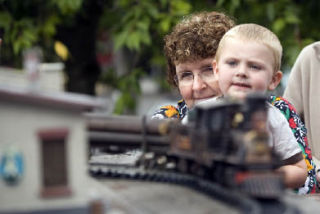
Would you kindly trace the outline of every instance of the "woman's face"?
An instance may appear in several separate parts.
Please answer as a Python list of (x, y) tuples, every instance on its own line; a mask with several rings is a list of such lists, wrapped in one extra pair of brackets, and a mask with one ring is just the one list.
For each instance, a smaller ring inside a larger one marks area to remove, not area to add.
[(193, 107), (196, 103), (219, 95), (220, 91), (216, 77), (214, 75), (212, 68), (212, 64), (213, 58), (209, 58), (177, 64), (176, 67), (176, 79), (179, 90), (182, 97), (185, 101), (189, 109)]

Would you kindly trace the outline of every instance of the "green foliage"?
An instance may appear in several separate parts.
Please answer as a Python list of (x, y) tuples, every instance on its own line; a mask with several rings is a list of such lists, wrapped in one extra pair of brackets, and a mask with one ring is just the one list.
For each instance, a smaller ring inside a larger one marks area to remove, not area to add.
[(31, 19), (24, 19), (14, 23), (11, 30), (12, 34), (11, 33), (10, 41), (13, 42), (13, 48), (14, 54), (18, 54), (24, 47), (31, 47), (32, 44), (38, 40), (37, 35), (37, 31), (38, 31), (37, 27), (34, 26)]
[(2, 0), (0, 6), (0, 29), (4, 30), (3, 39), (3, 45), (2, 52), (6, 52), (2, 56), (2, 61), (6, 61), (9, 64), (17, 66), (21, 64), (21, 54), (23, 50), (32, 47), (32, 46), (42, 44), (48, 41), (52, 44), (56, 33), (56, 27), (64, 20), (72, 17), (75, 12), (80, 9), (83, 0), (49, 0), (45, 1), (35, 0), (26, 0), (22, 1), (12, 0)]
[[(121, 91), (121, 95), (115, 106), (116, 113), (122, 113), (134, 110), (136, 97), (140, 94), (140, 91), (133, 85), (138, 84), (140, 75), (136, 75), (137, 69), (142, 73), (146, 73), (146, 69), (151, 69), (151, 67), (156, 66), (163, 68), (166, 65), (162, 51), (164, 35), (174, 26), (181, 17), (190, 13), (192, 6), (188, 1), (180, 0), (173, 1), (169, 0), (154, 1), (150, 0), (141, 0), (137, 1), (129, 0), (121, 0), (115, 1), (112, 8), (106, 8), (104, 15), (101, 21), (101, 29), (108, 28), (111, 32), (115, 51), (122, 49), (129, 50), (131, 54), (136, 56), (128, 63), (128, 78), (124, 78), (115, 80), (124, 83), (129, 87), (123, 87), (122, 83), (114, 85), (110, 82), (115, 81), (104, 77), (104, 82), (109, 85), (113, 85), (113, 87)], [(168, 89), (168, 85), (163, 82), (165, 78), (162, 74), (160, 83), (164, 88)]]
[(81, 6), (82, 2), (82, 0), (56, 0), (51, 2), (54, 5), (56, 5), (60, 12), (65, 15), (71, 13), (73, 13), (79, 10)]
[[(167, 0), (163, 0), (159, 2), (148, 0), (132, 1), (127, 0), (115, 1), (115, 7), (120, 20), (113, 28), (113, 37), (115, 50), (125, 47), (132, 51), (140, 52), (143, 47), (150, 46), (153, 38), (159, 39), (159, 35), (167, 33), (176, 22), (179, 17), (188, 14), (191, 8), (190, 4), (182, 0), (177, 0), (173, 1)], [(106, 19), (110, 17), (107, 15)]]
[(102, 83), (103, 82), (108, 82), (110, 86), (119, 90), (120, 94), (120, 96), (116, 102), (114, 109), (114, 113), (117, 114), (129, 113), (133, 114), (136, 106), (136, 101), (137, 95), (141, 93), (141, 91), (140, 86), (138, 81), (144, 74), (144, 73), (141, 69), (135, 68), (137, 69), (133, 69), (133, 71), (126, 75), (118, 76), (115, 70), (111, 69), (108, 70), (108, 72), (104, 73), (101, 78)]

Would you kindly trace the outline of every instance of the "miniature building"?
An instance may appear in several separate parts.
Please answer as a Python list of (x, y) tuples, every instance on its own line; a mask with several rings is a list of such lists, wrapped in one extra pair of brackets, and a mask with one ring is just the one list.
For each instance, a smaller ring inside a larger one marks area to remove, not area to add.
[[(64, 91), (65, 77), (64, 79), (63, 71), (64, 65), (61, 63), (43, 63), (39, 65), (39, 73), (37, 81), (37, 86), (40, 90), (54, 92), (52, 91), (60, 92)], [(30, 87), (30, 82), (27, 77), (28, 77), (26, 70), (22, 70), (6, 67), (0, 67), (0, 85), (8, 85), (22, 87)]]
[(0, 86), (0, 134), (1, 138), (0, 147), (0, 213), (29, 212), (65, 208), (77, 208), (81, 207), (88, 211), (89, 189), (87, 167), (88, 155), (85, 118), (82, 116), (83, 112), (89, 111), (94, 108), (101, 107), (101, 103), (96, 99), (88, 96), (68, 93), (48, 94), (37, 92), (30, 92), (17, 88), (11, 88)]

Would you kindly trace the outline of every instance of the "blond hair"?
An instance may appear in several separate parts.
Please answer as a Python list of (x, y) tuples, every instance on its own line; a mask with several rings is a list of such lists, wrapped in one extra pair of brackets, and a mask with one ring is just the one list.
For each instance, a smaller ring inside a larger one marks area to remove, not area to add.
[(264, 45), (268, 47), (272, 52), (274, 59), (274, 63), (273, 67), (275, 72), (280, 70), (281, 65), (282, 51), (282, 46), (277, 36), (272, 32), (268, 29), (260, 25), (249, 23), (251, 24), (241, 24), (236, 26), (232, 28), (224, 35), (220, 41), (217, 51), (216, 56), (216, 60), (219, 61), (219, 58), (221, 54), (221, 52), (225, 45), (228, 41), (226, 41), (230, 38), (234, 38), (239, 39), (243, 41), (250, 41), (259, 43)]

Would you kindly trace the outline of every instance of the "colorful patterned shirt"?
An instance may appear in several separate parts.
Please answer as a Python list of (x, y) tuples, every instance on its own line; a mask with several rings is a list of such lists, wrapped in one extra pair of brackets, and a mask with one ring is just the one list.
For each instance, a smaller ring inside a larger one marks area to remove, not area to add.
[[(304, 124), (300, 118), (297, 114), (295, 108), (288, 101), (281, 97), (270, 96), (268, 101), (278, 109), (279, 109), (281, 113), (285, 116), (289, 123), (291, 129), (302, 151), (308, 170), (308, 176), (304, 185), (295, 191), (299, 194), (307, 194), (316, 192), (316, 167), (312, 159), (312, 154), (310, 149), (308, 145), (307, 136), (307, 131)], [(184, 100), (180, 100), (176, 107), (172, 105), (163, 106), (157, 111), (153, 114), (152, 118), (160, 119), (169, 118), (177, 118), (181, 120), (187, 115), (188, 109), (186, 104)]]
[(308, 176), (304, 186), (300, 187), (297, 191), (298, 194), (307, 194), (316, 192), (316, 167), (312, 159), (312, 155), (311, 150), (308, 144), (307, 135), (307, 131), (304, 124), (301, 120), (292, 104), (282, 97), (270, 96), (269, 101), (270, 103), (280, 110), (281, 113), (285, 116), (289, 123), (289, 125), (302, 151), (305, 161), (307, 165), (308, 172)]

